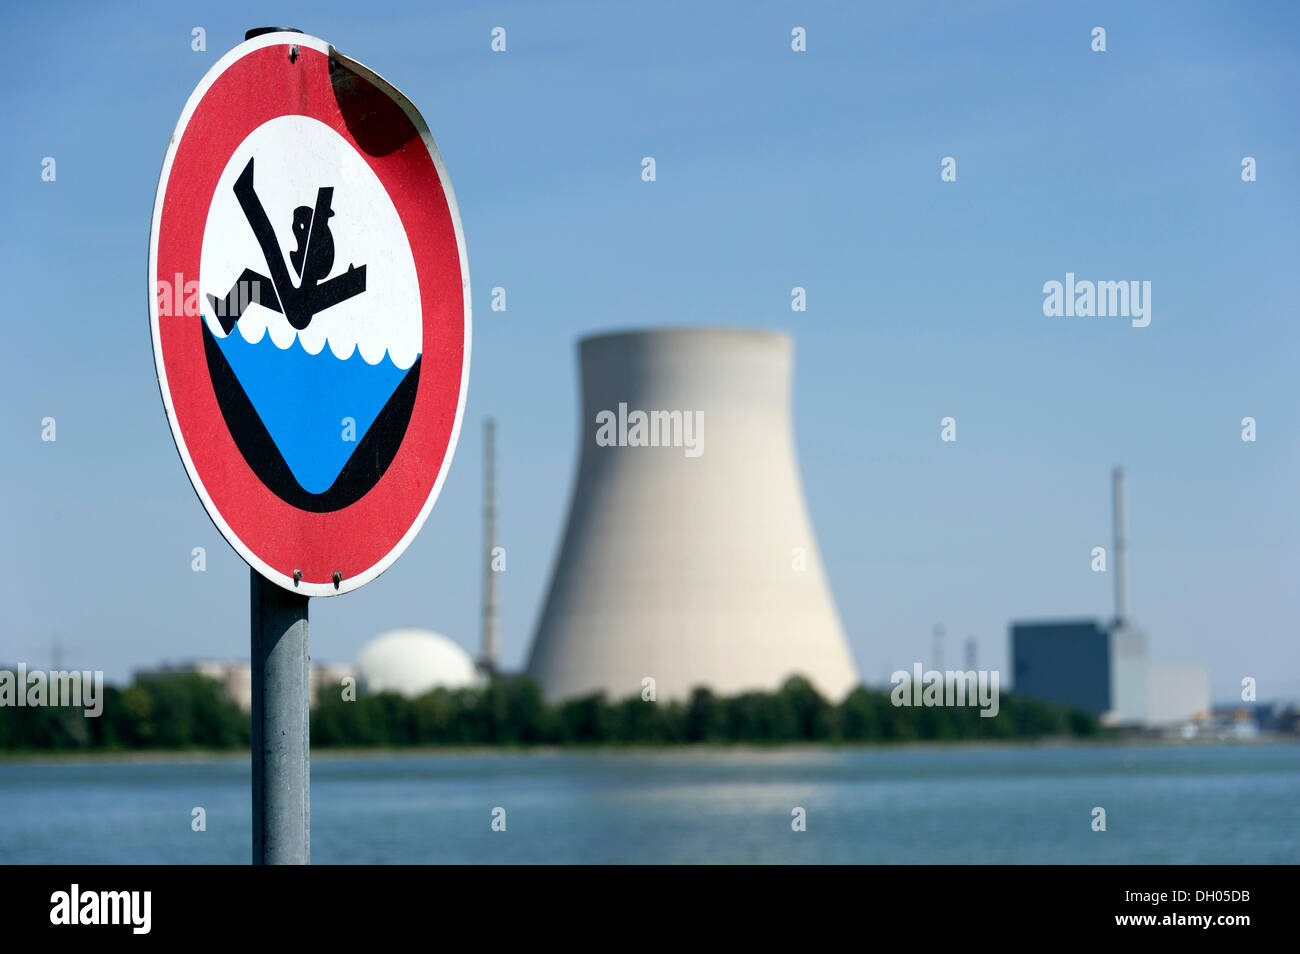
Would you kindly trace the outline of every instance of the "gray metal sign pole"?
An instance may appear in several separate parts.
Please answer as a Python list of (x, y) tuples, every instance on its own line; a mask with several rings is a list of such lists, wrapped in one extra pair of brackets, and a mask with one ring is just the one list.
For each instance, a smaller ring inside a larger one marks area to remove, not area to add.
[(252, 827), (254, 864), (310, 864), (310, 812), (308, 598), (288, 591), (264, 579), (256, 570), (251, 570), (252, 747)]
[[(309, 731), (310, 666), (308, 650), (308, 598), (290, 592), (264, 579), (256, 570), (251, 571), (252, 740), (252, 859), (254, 864), (310, 864)], [(302, 32), (289, 27), (266, 27), (246, 30), (245, 40), (270, 32)]]

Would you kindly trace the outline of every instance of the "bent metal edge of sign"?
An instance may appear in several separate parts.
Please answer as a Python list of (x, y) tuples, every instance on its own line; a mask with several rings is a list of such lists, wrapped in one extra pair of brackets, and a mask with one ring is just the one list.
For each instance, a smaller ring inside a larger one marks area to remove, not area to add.
[(149, 261), (150, 320), (157, 377), (171, 430), (190, 480), (216, 527), (251, 566), (276, 584), (307, 596), (333, 595), (355, 589), (387, 570), (419, 531), (442, 487), (458, 439), (468, 382), (471, 320), (469, 272), (458, 210), (446, 170), (426, 124), (409, 100), (376, 74), (307, 34), (276, 32), (255, 36), (225, 55), (205, 76), (184, 107), (166, 154), (153, 212)]

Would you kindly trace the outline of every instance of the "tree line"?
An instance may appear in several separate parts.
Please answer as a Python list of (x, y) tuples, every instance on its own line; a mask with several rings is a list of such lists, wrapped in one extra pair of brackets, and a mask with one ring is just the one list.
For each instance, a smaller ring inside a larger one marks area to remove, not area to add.
[[(476, 688), (435, 690), (413, 699), (390, 693), (364, 694), (349, 702), (339, 693), (324, 693), (311, 714), (312, 747), (506, 746), (628, 744), (665, 745), (699, 743), (895, 743), (912, 741), (1005, 740), (1060, 736), (1091, 737), (1103, 731), (1095, 718), (1085, 712), (1003, 693), (997, 717), (981, 718), (976, 707), (894, 707), (888, 690), (859, 686), (837, 705), (827, 700), (805, 679), (794, 676), (776, 691), (721, 696), (699, 687), (685, 701), (645, 701), (639, 696), (613, 701), (600, 694), (548, 704), (536, 683), (522, 677), (505, 677)], [(167, 674), (141, 678), (127, 688), (105, 686), (102, 715), (87, 719), (80, 708), (0, 708), (0, 751), (208, 749), (245, 749), (250, 743), (250, 717), (227, 697), (220, 683), (196, 674)]]

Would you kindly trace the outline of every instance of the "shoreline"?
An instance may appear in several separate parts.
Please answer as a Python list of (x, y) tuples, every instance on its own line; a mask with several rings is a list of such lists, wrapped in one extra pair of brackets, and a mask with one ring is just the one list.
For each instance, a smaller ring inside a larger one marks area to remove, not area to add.
[[(1226, 738), (1180, 738), (1120, 737), (1097, 739), (1062, 737), (1016, 740), (910, 740), (903, 742), (874, 742), (719, 743), (713, 742), (662, 744), (541, 745), (366, 747), (331, 747), (311, 750), (313, 762), (353, 760), (461, 756), (550, 756), (567, 754), (644, 755), (738, 752), (758, 753), (863, 750), (882, 751), (959, 749), (1084, 748), (1247, 747), (1300, 744), (1300, 738), (1278, 735), (1262, 735), (1248, 739)], [(251, 760), (250, 749), (162, 749), (158, 750), (112, 750), (0, 751), (0, 765), (18, 763), (55, 764), (86, 763), (132, 764), (237, 761)]]

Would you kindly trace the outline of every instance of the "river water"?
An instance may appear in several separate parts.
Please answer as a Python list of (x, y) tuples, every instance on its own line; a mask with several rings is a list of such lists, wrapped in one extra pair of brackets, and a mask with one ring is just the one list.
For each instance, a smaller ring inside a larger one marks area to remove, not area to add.
[[(1244, 863), (1300, 863), (1300, 745), (1110, 745), (1082, 746), (727, 749), (434, 753), (337, 756), (315, 751), (312, 769), (312, 856), (314, 863)], [(249, 766), (246, 755), (152, 760), (0, 761), (0, 863), (247, 863), (250, 856)], [(1105, 809), (1106, 831), (1093, 831), (1094, 808)], [(804, 809), (806, 831), (792, 831), (795, 808)], [(206, 831), (193, 831), (194, 808), (204, 809)], [(503, 808), (505, 831), (493, 831), (492, 820)]]

